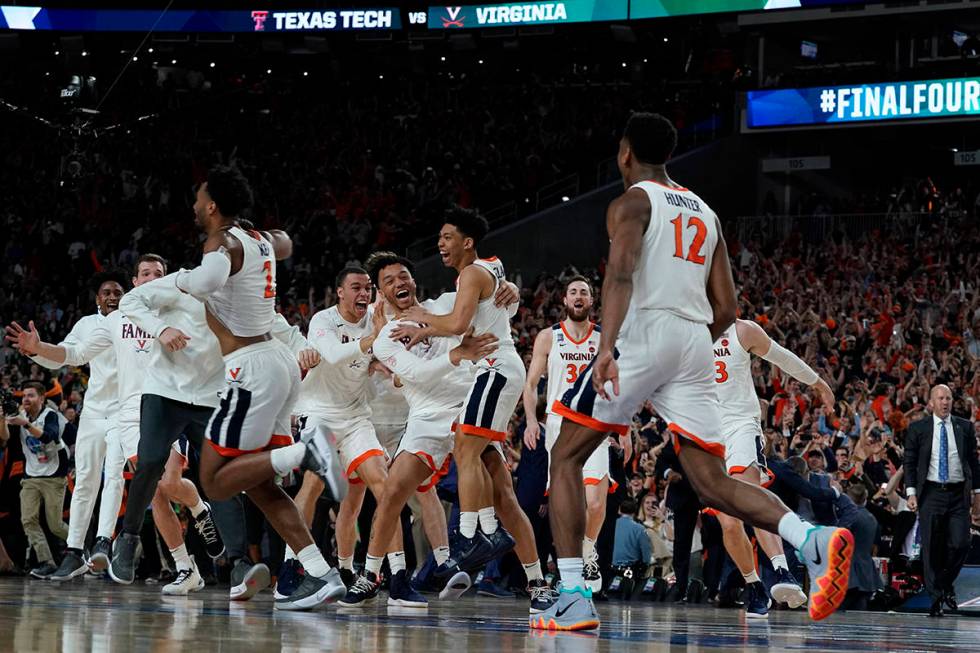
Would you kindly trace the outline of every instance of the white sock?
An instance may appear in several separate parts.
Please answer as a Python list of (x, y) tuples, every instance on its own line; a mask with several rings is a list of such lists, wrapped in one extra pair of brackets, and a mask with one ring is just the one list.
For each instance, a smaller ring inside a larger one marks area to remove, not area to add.
[(369, 554), (366, 556), (365, 573), (372, 573), (377, 576), (380, 572), (384, 557), (376, 557)]
[(270, 454), (270, 461), (273, 468), (277, 475), (281, 476), (285, 476), (300, 465), (306, 452), (306, 444), (301, 442), (281, 448), (273, 449)]
[(203, 501), (199, 496), (198, 501), (196, 505), (192, 506), (189, 506), (192, 516), (196, 519), (204, 512), (206, 511), (207, 507)]
[(189, 570), (193, 569), (193, 564), (184, 544), (182, 544), (178, 547), (170, 550), (178, 571)]
[(461, 535), (466, 538), (472, 538), (475, 534), (478, 523), (478, 512), (461, 512), (459, 528)]
[(441, 565), (448, 561), (450, 554), (450, 548), (447, 546), (440, 546), (433, 549), (433, 554), (437, 565)]
[(400, 571), (406, 571), (406, 559), (404, 551), (399, 551), (397, 552), (391, 552), (387, 554), (390, 570), (393, 576)]
[(586, 536), (583, 540), (583, 560), (590, 560), (594, 557), (595, 553), (595, 549), (596, 541)]
[(484, 534), (491, 535), (497, 531), (498, 523), (495, 514), (494, 508), (491, 506), (479, 509), (478, 514), (479, 523)]
[(752, 584), (750, 583), (760, 582), (760, 578), (754, 568), (749, 574), (742, 573), (742, 574), (746, 584)]
[(771, 562), (773, 567), (776, 571), (783, 570), (788, 570), (788, 566), (785, 554), (780, 554), (775, 556), (771, 557)]
[(563, 589), (572, 590), (578, 587), (584, 587), (583, 568), (584, 563), (581, 557), (575, 558), (558, 558), (558, 566), (561, 578)]
[(345, 557), (341, 556), (338, 557), (338, 564), (340, 569), (344, 569), (348, 570), (353, 571), (353, 563), (354, 555)]
[(536, 580), (542, 580), (543, 576), (541, 566), (539, 560), (536, 560), (532, 563), (522, 565), (524, 569), (529, 582)]
[(792, 512), (787, 512), (780, 520), (778, 526), (778, 534), (793, 546), (797, 550), (801, 549), (807, 538), (807, 533), (814, 526), (803, 520), (796, 514)]
[(288, 561), (291, 560), (296, 560), (298, 559), (296, 554), (289, 545), (286, 545), (284, 560)]
[(307, 573), (317, 578), (322, 578), (329, 572), (330, 567), (320, 552), (316, 544), (311, 544), (299, 551), (297, 557), (306, 572)]

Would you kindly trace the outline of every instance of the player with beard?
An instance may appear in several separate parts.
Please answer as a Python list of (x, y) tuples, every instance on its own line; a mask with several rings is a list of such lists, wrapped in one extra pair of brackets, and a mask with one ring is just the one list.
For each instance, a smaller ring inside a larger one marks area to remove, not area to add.
[[(74, 454), (75, 482), (71, 497), (66, 555), (58, 569), (50, 578), (59, 581), (68, 580), (89, 571), (83, 553), (86, 538), (100, 486), (103, 464), (106, 458), (107, 438), (118, 403), (118, 385), (116, 379), (116, 360), (113, 351), (105, 351), (89, 360), (90, 373), (88, 385), (78, 427)], [(59, 346), (66, 347), (85, 341), (106, 319), (118, 309), (120, 299), (124, 293), (125, 275), (122, 271), (96, 274), (92, 283), (96, 293), (97, 313), (80, 318)], [(16, 322), (6, 328), (8, 340), (18, 343), (28, 333)], [(32, 361), (50, 369), (60, 368), (64, 363), (31, 354)], [(106, 541), (98, 540), (93, 547), (92, 556), (98, 557), (105, 554), (108, 545)], [(116, 515), (103, 510), (100, 523), (111, 521), (114, 528)], [(29, 326), (34, 335), (27, 337), (40, 341), (32, 322)], [(22, 353), (30, 355), (30, 349), (21, 348)]]
[[(553, 403), (572, 387), (580, 374), (585, 371), (598, 349), (601, 329), (590, 320), (593, 303), (592, 286), (585, 277), (578, 275), (567, 280), (563, 297), (566, 319), (539, 333), (535, 340), (523, 397), (527, 421), (523, 440), (530, 450), (536, 447), (540, 431), (539, 423), (535, 416), (538, 399), (538, 385), (543, 374), (547, 371), (547, 409), (545, 443), (549, 455), (558, 437), (563, 417), (549, 410)], [(609, 476), (609, 440), (605, 439), (591, 455), (583, 467), (583, 480), (586, 498), (586, 527), (583, 541), (584, 579), (589, 588), (594, 592), (602, 591), (602, 581), (596, 548), (596, 543), (605, 518), (608, 493), (616, 489)]]
[[(405, 311), (417, 303), (412, 262), (392, 253), (375, 253), (369, 261), (372, 278), (394, 315), (394, 320), (382, 328), (374, 345), (374, 352), (379, 361), (395, 375), (394, 382), (402, 388), (409, 407), (407, 427), (395, 452), (389, 475), (373, 519), (364, 574), (359, 577), (340, 604), (348, 607), (363, 605), (375, 597), (381, 585), (380, 572), (387, 546), (398, 530), (400, 513), (415, 492), (428, 492), (448, 466), (453, 444), (453, 427), (472, 381), (471, 371), (460, 364), (464, 361), (475, 361), (492, 353), (496, 348), (496, 336), (464, 337), (460, 344), (457, 338), (428, 338), (408, 348), (408, 339), (399, 342), (390, 336), (400, 323)], [(427, 601), (410, 587), (403, 562), (399, 569), (393, 565), (388, 604), (403, 607), (426, 607)], [(391, 562), (393, 556), (404, 556), (403, 550), (388, 554)], [(444, 535), (441, 542), (430, 542), (434, 546), (447, 544)], [(427, 302), (426, 307), (436, 309), (435, 302)], [(383, 315), (384, 307), (375, 307)]]

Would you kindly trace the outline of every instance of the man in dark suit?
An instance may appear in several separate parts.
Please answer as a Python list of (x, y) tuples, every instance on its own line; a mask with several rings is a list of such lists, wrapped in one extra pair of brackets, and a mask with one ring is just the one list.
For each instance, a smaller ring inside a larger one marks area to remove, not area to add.
[(673, 562), (676, 582), (671, 593), (674, 601), (685, 602), (689, 579), (691, 551), (699, 513), (702, 506), (697, 494), (687, 479), (679, 459), (672, 446), (668, 444), (663, 450), (656, 463), (655, 471), (657, 478), (664, 478), (669, 482), (665, 499), (666, 507), (673, 513), (674, 525)]
[(971, 501), (974, 514), (980, 513), (980, 462), (977, 457), (978, 445), (972, 422), (950, 415), (953, 399), (951, 389), (944, 384), (932, 388), (929, 403), (932, 415), (910, 425), (906, 438), (904, 467), (909, 509), (919, 512), (925, 585), (933, 601), (929, 616), (942, 617), (944, 605), (953, 612), (957, 608), (953, 586), (969, 552)]

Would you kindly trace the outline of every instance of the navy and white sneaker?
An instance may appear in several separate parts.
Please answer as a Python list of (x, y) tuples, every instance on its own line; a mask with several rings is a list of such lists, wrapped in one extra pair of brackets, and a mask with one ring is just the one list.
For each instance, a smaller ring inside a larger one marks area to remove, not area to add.
[(301, 563), (296, 559), (288, 559), (281, 565), (274, 592), (274, 599), (282, 599), (288, 597), (293, 594), (302, 582), (305, 574)]
[(390, 606), (413, 608), (424, 608), (428, 606), (428, 602), (423, 596), (413, 589), (408, 579), (406, 570), (400, 570), (391, 578), (389, 586), (389, 595), (387, 603)]
[(777, 581), (773, 585), (771, 589), (771, 594), (774, 600), (780, 603), (785, 603), (792, 609), (799, 608), (807, 602), (807, 596), (793, 575), (786, 569), (779, 569), (777, 572)]
[(355, 571), (351, 570), (342, 568), (338, 570), (346, 588), (349, 589), (352, 587), (356, 579)]
[(345, 607), (361, 607), (371, 602), (376, 598), (381, 586), (379, 576), (371, 572), (367, 572), (357, 577), (353, 585), (347, 590), (346, 594), (342, 599), (338, 601), (338, 605)]
[(485, 563), (495, 559), (498, 559), (510, 551), (515, 547), (516, 542), (512, 535), (503, 528), (503, 526), (498, 524), (498, 528), (490, 535), (486, 537), (492, 546), (492, 550), (488, 555), (487, 559), (483, 561)]
[(458, 571), (452, 575), (446, 583), (444, 588), (439, 593), (439, 600), (450, 600), (458, 598), (464, 594), (473, 585), (469, 573)]
[(458, 533), (452, 538), (450, 558), (444, 565), (440, 565), (435, 572), (437, 577), (444, 577), (457, 570), (470, 571), (477, 569), (490, 559), (493, 546), (487, 538), (480, 530), (476, 530), (473, 537), (467, 538)]
[(747, 584), (744, 597), (744, 602), (746, 617), (756, 619), (763, 619), (768, 617), (769, 612), (772, 602), (765, 588), (761, 582), (758, 581)]
[(539, 614), (548, 610), (558, 600), (558, 592), (549, 585), (545, 579), (537, 579), (528, 582), (528, 591), (531, 600), (529, 614)]
[(301, 469), (314, 472), (325, 482), (326, 489), (334, 500), (339, 502), (346, 496), (348, 489), (348, 484), (345, 472), (336, 453), (336, 439), (332, 432), (324, 425), (320, 424), (304, 432), (301, 437), (302, 441), (306, 444), (306, 452), (300, 465)]

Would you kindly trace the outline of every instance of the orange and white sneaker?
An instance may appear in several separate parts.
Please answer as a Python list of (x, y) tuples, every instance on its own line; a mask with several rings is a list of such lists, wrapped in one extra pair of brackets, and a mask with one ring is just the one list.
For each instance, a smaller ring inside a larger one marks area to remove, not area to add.
[(843, 602), (847, 593), (852, 559), (855, 545), (852, 533), (846, 528), (818, 526), (811, 529), (805, 542), (799, 553), (802, 560), (807, 566), (811, 581), (809, 605), (809, 613), (812, 619), (818, 621), (826, 618), (838, 609)]
[(562, 589), (553, 605), (543, 612), (531, 616), (529, 620), (530, 628), (538, 630), (563, 631), (591, 630), (599, 627), (600, 620), (593, 603), (591, 589), (580, 587), (569, 589)]

